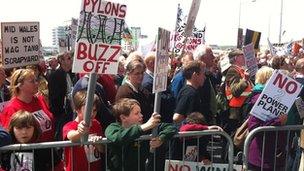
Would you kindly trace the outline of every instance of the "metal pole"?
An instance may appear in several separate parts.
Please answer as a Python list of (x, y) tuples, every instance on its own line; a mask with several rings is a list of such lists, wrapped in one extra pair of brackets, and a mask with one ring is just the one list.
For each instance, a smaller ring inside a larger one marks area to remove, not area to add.
[(283, 0), (281, 0), (281, 6), (280, 17), (280, 21), (279, 34), (279, 43), (281, 43), (282, 31), (282, 23), (283, 9)]
[[(97, 78), (97, 74), (95, 73), (91, 73), (89, 77), (88, 87), (87, 94), (85, 109), (85, 113), (84, 118), (86, 125), (89, 125), (91, 117), (91, 115), (93, 107), (93, 101), (96, 85)], [(88, 134), (87, 134), (82, 137), (81, 138), (81, 142), (87, 142), (88, 140)]]

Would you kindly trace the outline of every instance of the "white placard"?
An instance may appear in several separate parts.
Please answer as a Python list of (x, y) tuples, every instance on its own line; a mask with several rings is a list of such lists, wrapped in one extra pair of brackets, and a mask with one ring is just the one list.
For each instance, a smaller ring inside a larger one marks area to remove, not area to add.
[[(100, 160), (101, 158), (100, 152), (98, 150), (94, 145), (85, 145), (84, 148), (88, 162), (90, 163)], [(90, 140), (95, 136), (97, 136), (97, 134), (89, 134), (88, 141), (92, 141)]]
[(15, 152), (17, 153), (12, 153), (10, 157), (10, 162), (11, 170), (18, 171), (32, 171), (33, 169), (33, 165), (34, 157), (33, 153), (29, 152)]
[(225, 71), (231, 66), (230, 61), (228, 56), (224, 56), (226, 57), (222, 58), (221, 62), (220, 60), (220, 66), (222, 74), (224, 71)]
[(52, 129), (52, 123), (50, 119), (46, 113), (42, 110), (38, 110), (40, 111), (36, 111), (32, 113), (38, 122), (39, 122), (41, 130), (43, 131), (41, 132), (45, 132), (48, 131)]
[(153, 89), (153, 93), (165, 91), (167, 87), (168, 64), (169, 56), (170, 33), (170, 31), (164, 30), (166, 29), (159, 28), (158, 31), (157, 48), (155, 61), (154, 72)]
[(40, 43), (39, 42), (39, 22), (2, 22), (1, 25), (2, 50), (2, 58), (3, 56), (2, 63), (4, 68), (9, 68), (18, 67), (36, 64), (39, 62)]
[(258, 69), (257, 61), (255, 57), (255, 54), (254, 47), (253, 43), (251, 43), (243, 47), (244, 56), (246, 68), (247, 68), (250, 76), (254, 76), (256, 73)]
[[(193, 162), (173, 160), (166, 160), (165, 165), (165, 171), (204, 171), (228, 171), (228, 164), (213, 163), (210, 165), (204, 165), (203, 163), (199, 162)], [(235, 165), (234, 163), (233, 167), (234, 171), (242, 171), (242, 165)]]
[(118, 59), (120, 55), (121, 49), (121, 34), (123, 30), (124, 23), (124, 19), (126, 14), (126, 5), (105, 1), (100, 0), (92, 1), (83, 0), (79, 19), (75, 49), (74, 59), (72, 71), (75, 73), (87, 73), (110, 74), (117, 74), (118, 66)]
[(302, 88), (302, 85), (292, 78), (288, 76), (283, 74), (280, 70), (276, 70), (271, 77), (267, 83), (264, 89), (259, 97), (257, 101), (254, 105), (250, 113), (251, 114), (260, 119), (264, 121), (267, 121), (275, 118), (279, 116), (284, 114), (287, 115), (291, 107)]

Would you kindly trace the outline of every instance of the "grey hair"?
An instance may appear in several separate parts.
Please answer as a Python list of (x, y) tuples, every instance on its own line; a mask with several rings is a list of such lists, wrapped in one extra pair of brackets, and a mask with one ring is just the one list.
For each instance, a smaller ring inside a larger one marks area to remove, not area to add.
[(206, 54), (206, 49), (209, 47), (203, 44), (202, 44), (198, 46), (197, 46), (194, 52), (193, 53), (194, 60), (201, 60), (201, 57)]

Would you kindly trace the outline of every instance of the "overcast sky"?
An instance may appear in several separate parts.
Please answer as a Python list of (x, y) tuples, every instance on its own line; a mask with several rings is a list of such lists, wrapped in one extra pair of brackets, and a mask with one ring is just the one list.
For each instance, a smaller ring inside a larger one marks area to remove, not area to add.
[[(196, 22), (196, 27), (203, 27), (206, 23), (206, 41), (208, 44), (229, 45), (236, 45), (237, 28), (238, 26), (240, 1), (241, 3), (241, 27), (263, 32), (262, 35), (261, 43), (266, 45), (266, 40), (269, 35), (271, 42), (278, 42), (281, 0), (256, 0), (252, 2), (254, 0), (201, 0), (201, 4)], [(23, 21), (40, 21), (40, 35), (43, 46), (49, 46), (52, 42), (52, 28), (62, 24), (73, 17), (78, 18), (81, 4), (81, 0), (0, 0), (0, 22)], [(127, 5), (127, 12), (126, 21), (129, 26), (142, 27), (142, 34), (145, 34), (152, 38), (156, 32), (158, 27), (162, 27), (170, 30), (174, 29), (176, 18), (177, 4), (180, 3), (184, 11), (188, 13), (192, 0), (114, 0), (112, 1), (122, 3)], [(304, 29), (303, 14), (304, 0), (284, 0), (283, 7), (283, 21), (282, 30), (286, 32), (282, 37), (282, 41), (298, 40), (304, 38)]]

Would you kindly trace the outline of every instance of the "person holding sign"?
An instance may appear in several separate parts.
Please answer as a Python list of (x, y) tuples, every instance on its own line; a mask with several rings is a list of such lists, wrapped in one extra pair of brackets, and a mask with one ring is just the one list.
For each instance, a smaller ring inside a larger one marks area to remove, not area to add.
[[(82, 90), (75, 93), (73, 100), (77, 114), (77, 116), (74, 121), (69, 122), (63, 126), (63, 140), (70, 140), (73, 142), (79, 142), (81, 137), (85, 134), (89, 134), (89, 140), (95, 142), (102, 139), (103, 131), (102, 133), (102, 128), (99, 122), (95, 118), (98, 108), (100, 104), (100, 100), (96, 94), (94, 94), (93, 105), (93, 110), (90, 121), (90, 125), (86, 125), (84, 118), (85, 105), (86, 101), (87, 92), (86, 90)], [(101, 152), (103, 152), (103, 147), (100, 143), (95, 145), (89, 145), (73, 147), (65, 147), (65, 158), (67, 167), (67, 171), (75, 170), (79, 171), (88, 170), (89, 167), (93, 171), (97, 170), (101, 170)]]
[[(280, 133), (278, 135), (278, 143), (276, 152), (274, 147), (276, 136), (271, 132), (265, 132), (265, 147), (264, 156), (261, 156), (262, 152), (263, 144), (263, 135), (257, 135), (250, 144), (248, 157), (249, 169), (257, 170), (261, 170), (261, 166), (263, 165), (263, 170), (274, 170), (274, 159), (276, 156), (276, 170), (284, 169), (285, 160), (285, 156), (286, 156), (284, 147), (285, 147), (283, 142), (286, 142), (284, 134)], [(253, 88), (253, 92), (249, 101), (249, 105), (253, 106), (257, 101), (264, 88), (266, 83), (273, 74), (273, 69), (265, 66), (257, 70), (255, 82), (257, 84)], [(287, 115), (283, 114), (278, 117), (265, 122), (256, 117), (252, 115), (249, 116), (248, 124), (248, 128), (249, 132), (258, 127), (263, 126), (277, 126), (284, 125), (287, 119)], [(260, 163), (264, 157), (264, 163)]]
[(245, 63), (244, 56), (243, 52), (237, 49), (231, 51), (228, 55), (230, 63), (232, 64), (228, 69), (225, 76), (226, 76), (225, 81), (226, 86), (225, 87), (225, 92), (228, 102), (229, 108), (230, 106), (229, 115), (229, 120), (228, 120), (226, 132), (229, 134), (231, 134), (239, 127), (242, 120), (241, 109), (248, 95), (251, 93), (252, 89), (252, 84), (249, 78), (249, 74), (244, 70)]
[[(118, 171), (122, 170), (129, 171), (138, 171), (136, 170), (144, 171), (147, 163), (148, 170), (153, 170), (153, 155), (151, 156), (149, 152), (149, 147), (156, 150), (156, 159), (155, 170), (164, 170), (165, 156), (164, 152), (162, 151), (166, 146), (165, 142), (174, 136), (177, 132), (176, 128), (172, 124), (166, 123), (160, 123), (161, 116), (157, 113), (153, 113), (150, 117), (147, 122), (143, 122), (143, 115), (141, 112), (140, 103), (136, 100), (127, 98), (123, 98), (117, 101), (113, 107), (113, 113), (117, 121), (117, 122), (110, 124), (106, 129), (105, 134), (108, 140), (112, 142), (108, 145), (109, 155), (109, 170)], [(158, 132), (157, 136), (152, 138), (150, 141), (134, 141), (142, 135), (150, 134), (153, 128), (157, 128)], [(148, 163), (145, 162), (148, 158)]]

